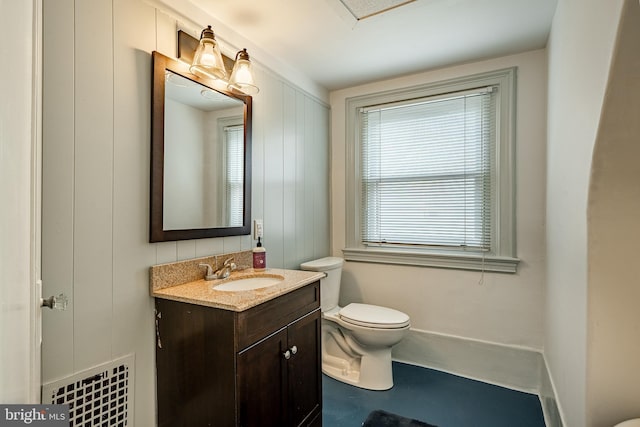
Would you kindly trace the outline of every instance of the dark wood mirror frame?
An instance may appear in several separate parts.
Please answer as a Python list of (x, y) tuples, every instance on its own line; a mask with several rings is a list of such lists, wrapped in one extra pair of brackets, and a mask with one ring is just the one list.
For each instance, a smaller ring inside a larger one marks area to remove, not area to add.
[[(251, 142), (252, 120), (252, 97), (242, 94), (221, 89), (219, 84), (212, 80), (205, 79), (189, 73), (187, 65), (154, 51), (152, 55), (153, 63), (152, 96), (151, 139), (150, 230), (150, 242), (157, 242), (244, 235), (250, 234), (251, 209)], [(164, 230), (163, 224), (164, 212), (164, 167), (165, 91), (165, 75), (166, 69), (170, 71), (231, 98), (238, 99), (244, 103), (244, 178), (243, 225), (236, 227), (225, 227), (171, 230)]]

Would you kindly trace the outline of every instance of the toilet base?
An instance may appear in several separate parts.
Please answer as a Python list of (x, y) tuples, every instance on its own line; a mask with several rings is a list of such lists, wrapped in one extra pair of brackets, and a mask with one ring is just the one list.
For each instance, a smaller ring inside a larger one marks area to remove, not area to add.
[(327, 363), (323, 360), (322, 368), (322, 372), (328, 376), (339, 381), (364, 389), (380, 391), (385, 390), (390, 390), (393, 386), (393, 380), (391, 358), (391, 352), (389, 351), (388, 363), (382, 364), (378, 358), (377, 363), (368, 364), (374, 367), (366, 368), (367, 360), (360, 362), (365, 366), (364, 371), (362, 367), (358, 370), (350, 369), (344, 369), (344, 366), (337, 366)]
[(357, 344), (351, 337), (345, 335), (338, 328), (334, 328), (325, 324), (322, 355), (322, 372), (328, 376), (337, 380), (360, 388), (372, 390), (387, 390), (393, 387), (393, 381), (391, 351), (390, 347), (376, 349), (366, 348)]

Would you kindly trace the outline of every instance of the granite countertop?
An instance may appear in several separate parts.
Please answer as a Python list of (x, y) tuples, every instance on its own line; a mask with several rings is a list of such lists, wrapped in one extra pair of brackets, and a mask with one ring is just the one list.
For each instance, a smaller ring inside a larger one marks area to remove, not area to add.
[[(229, 278), (209, 281), (203, 279), (159, 289), (152, 289), (151, 293), (153, 297), (224, 309), (234, 311), (243, 311), (316, 281), (325, 277), (325, 273), (319, 272), (269, 268), (262, 272), (257, 272), (252, 269), (248, 269), (241, 271), (234, 271)], [(239, 278), (264, 277), (272, 277), (276, 275), (284, 278), (280, 283), (264, 288), (241, 291), (220, 291), (215, 289), (216, 286)]]

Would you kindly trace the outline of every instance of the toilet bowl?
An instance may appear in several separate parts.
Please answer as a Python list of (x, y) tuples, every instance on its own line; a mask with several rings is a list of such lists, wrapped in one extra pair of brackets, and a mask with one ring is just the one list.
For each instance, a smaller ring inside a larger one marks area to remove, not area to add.
[(338, 302), (343, 259), (335, 257), (329, 257), (301, 264), (301, 270), (324, 272), (327, 276), (321, 280), (322, 340), (322, 372), (337, 380), (362, 388), (373, 390), (386, 390), (393, 387), (391, 348), (402, 339), (410, 327), (410, 319), (407, 314), (390, 308), (367, 304), (352, 303), (342, 307), (338, 306)]

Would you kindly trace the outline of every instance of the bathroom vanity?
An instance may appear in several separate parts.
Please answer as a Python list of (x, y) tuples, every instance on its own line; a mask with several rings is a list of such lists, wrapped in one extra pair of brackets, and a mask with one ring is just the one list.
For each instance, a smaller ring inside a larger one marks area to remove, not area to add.
[(321, 426), (322, 394), (321, 390), (320, 319), (320, 288), (319, 277), (292, 270), (279, 270), (284, 278), (281, 284), (264, 289), (234, 292), (216, 291), (211, 282), (199, 281), (152, 291), (156, 304), (157, 342), (156, 349), (158, 425), (162, 427), (223, 426)]

